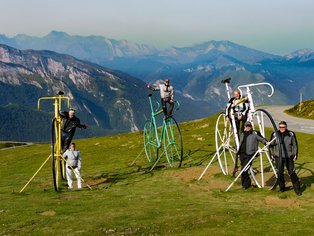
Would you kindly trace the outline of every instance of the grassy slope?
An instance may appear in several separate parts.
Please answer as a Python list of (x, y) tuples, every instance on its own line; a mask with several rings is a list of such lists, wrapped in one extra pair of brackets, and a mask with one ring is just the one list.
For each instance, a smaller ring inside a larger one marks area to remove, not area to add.
[(297, 198), (292, 190), (285, 193), (272, 192), (266, 189), (252, 189), (242, 192), (239, 181), (227, 194), (223, 191), (231, 182), (233, 178), (220, 175), (217, 162), (213, 164), (200, 182), (196, 180), (207, 164), (214, 151), (214, 117), (189, 123), (181, 124), (183, 134), (186, 157), (191, 166), (186, 164), (180, 169), (159, 168), (150, 173), (146, 172), (149, 166), (142, 152), (134, 166), (128, 166), (142, 151), (142, 133), (135, 133), (76, 141), (83, 155), (83, 177), (93, 188), (93, 192), (86, 188), (80, 191), (67, 191), (64, 183), (61, 193), (55, 193), (52, 186), (50, 162), (43, 169), (29, 186), (23, 194), (17, 193), (41, 164), (49, 154), (49, 145), (37, 145), (16, 149), (0, 150), (0, 235), (26, 234), (39, 235), (63, 234), (70, 235), (95, 235), (99, 234), (124, 235), (210, 235), (251, 235), (255, 233), (262, 235), (270, 234), (279, 235), (313, 234), (314, 229), (313, 172), (314, 166), (311, 152), (314, 147), (314, 135), (298, 134), (300, 146), (300, 157), (296, 165), (302, 181), (306, 186), (303, 196)]
[(310, 119), (314, 119), (314, 100), (310, 100), (302, 102), (301, 106), (301, 110), (299, 112), (299, 104), (298, 104), (291, 108), (287, 110), (286, 109), (286, 113), (293, 116), (305, 118)]

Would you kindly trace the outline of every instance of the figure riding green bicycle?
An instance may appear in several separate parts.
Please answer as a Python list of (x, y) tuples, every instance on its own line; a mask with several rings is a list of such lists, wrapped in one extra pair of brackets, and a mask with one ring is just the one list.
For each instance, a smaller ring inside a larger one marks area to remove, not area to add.
[[(146, 86), (153, 91), (160, 91), (162, 108), (161, 110), (159, 102), (157, 109), (154, 109), (152, 102), (152, 98), (153, 94), (149, 94), (148, 96), (151, 112), (151, 118), (146, 121), (144, 127), (144, 148), (147, 159), (150, 162), (154, 162), (151, 170), (155, 167), (161, 158), (161, 157), (165, 156), (170, 167), (180, 167), (182, 163), (183, 157), (183, 145), (181, 133), (180, 129), (178, 124), (174, 118), (172, 112), (176, 104), (177, 106), (177, 110), (180, 104), (176, 101), (176, 103), (173, 99), (174, 97), (173, 88), (174, 87), (170, 86), (169, 79), (166, 79), (163, 84), (158, 87), (160, 88), (155, 88), (150, 85)], [(156, 121), (156, 117), (162, 113), (164, 113), (165, 116), (162, 123), (161, 130), (157, 127)], [(169, 110), (167, 108), (167, 103), (170, 103)], [(159, 154), (159, 150), (162, 150), (160, 156)], [(160, 133), (157, 131), (160, 130)]]
[[(147, 88), (151, 89), (153, 91), (160, 91), (161, 101), (162, 108), (165, 116), (171, 116), (174, 106), (174, 90), (172, 85), (170, 85), (170, 81), (169, 78), (165, 78), (163, 85), (161, 82), (158, 87), (153, 87), (149, 84), (147, 84)], [(169, 110), (167, 107), (167, 102), (169, 105)]]

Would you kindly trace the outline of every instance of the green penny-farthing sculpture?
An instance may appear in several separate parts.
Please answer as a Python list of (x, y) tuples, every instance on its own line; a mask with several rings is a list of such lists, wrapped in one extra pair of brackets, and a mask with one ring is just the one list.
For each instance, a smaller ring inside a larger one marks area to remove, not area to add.
[[(160, 105), (158, 102), (158, 108), (154, 109), (152, 102), (152, 94), (148, 95), (149, 104), (151, 112), (151, 118), (146, 121), (144, 125), (144, 148), (147, 160), (152, 163), (154, 163), (150, 170), (152, 170), (157, 164), (162, 157), (165, 157), (167, 161), (169, 167), (181, 167), (183, 159), (183, 143), (180, 128), (177, 122), (173, 116), (164, 117), (161, 128), (158, 128), (156, 122), (156, 117), (164, 112), (160, 109)], [(175, 102), (177, 109), (179, 108), (180, 104), (177, 102)]]

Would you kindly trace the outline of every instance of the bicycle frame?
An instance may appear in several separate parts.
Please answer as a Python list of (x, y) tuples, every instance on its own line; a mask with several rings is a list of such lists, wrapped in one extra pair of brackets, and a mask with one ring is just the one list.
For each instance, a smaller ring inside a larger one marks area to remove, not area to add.
[[(238, 88), (242, 96), (242, 88), (246, 89), (247, 96), (249, 104), (248, 119), (249, 123), (250, 121), (254, 130), (255, 129), (253, 117), (256, 111), (252, 94), (254, 94), (253, 93), (250, 88), (253, 87), (261, 86), (265, 86), (265, 85), (270, 87), (271, 91), (267, 96), (270, 97), (274, 94), (274, 90), (273, 86), (269, 83), (264, 82), (262, 83), (256, 83), (238, 86)], [(262, 136), (266, 138), (265, 126), (264, 119), (263, 115), (259, 114), (256, 115), (256, 116), (258, 128)], [(261, 167), (263, 166), (262, 159), (262, 152), (265, 152), (266, 155), (269, 160), (270, 164), (271, 163), (270, 158), (267, 153), (269, 151), (266, 149), (262, 149), (262, 151), (259, 151), (260, 157), (260, 163)], [(262, 184), (263, 188), (264, 187), (264, 183), (263, 168), (261, 168)]]
[[(150, 94), (148, 95), (149, 101), (151, 112), (151, 123), (153, 123), (154, 127), (154, 131), (157, 143), (157, 146), (155, 147), (159, 148), (161, 147), (161, 143), (162, 137), (163, 132), (162, 132), (160, 137), (159, 137), (157, 128), (156, 123), (156, 116), (157, 116), (163, 112), (163, 111), (159, 109), (160, 107), (159, 103), (158, 106), (158, 108), (156, 110), (158, 111), (154, 111), (154, 110), (151, 97), (152, 97), (152, 94)], [(155, 145), (154, 143), (150, 143), (151, 145)]]
[[(153, 123), (154, 127), (154, 131), (157, 143), (157, 148), (161, 148), (162, 144), (161, 146), (162, 139), (166, 129), (166, 118), (163, 120), (162, 129), (159, 137), (158, 132), (158, 130), (156, 121), (156, 117), (164, 112), (162, 111), (164, 110), (160, 109), (160, 104), (161, 103), (157, 102), (158, 106), (157, 109), (154, 110), (153, 104), (152, 101), (152, 94), (150, 94), (148, 95), (149, 101), (149, 103), (151, 111), (151, 123)], [(179, 102), (175, 101), (175, 104), (177, 104), (177, 109), (179, 108), (180, 104)], [(155, 144), (153, 143), (149, 143), (153, 145)], [(172, 133), (172, 130), (171, 131)]]
[[(231, 109), (232, 114), (231, 115), (231, 120), (233, 132), (236, 146), (237, 150), (239, 147), (239, 135), (236, 127), (235, 118), (233, 113), (233, 109)], [(224, 80), (221, 82), (225, 84), (227, 96), (228, 98), (228, 102), (231, 98), (229, 85), (228, 84), (230, 83), (231, 77), (230, 79)]]
[[(253, 98), (252, 93), (253, 95), (253, 93), (250, 88), (253, 87), (264, 85), (269, 86), (271, 89), (271, 93), (266, 96), (270, 97), (273, 95), (274, 91), (274, 90), (273, 86), (269, 83), (264, 82), (262, 83), (256, 83), (238, 86), (238, 88), (242, 96), (243, 93), (241, 89), (244, 88), (246, 89), (249, 105), (248, 118), (248, 119), (252, 124), (253, 129), (254, 127), (253, 115), (256, 110), (255, 109)], [(264, 128), (265, 128), (263, 120), (262, 121), (261, 117), (257, 116), (257, 119), (258, 125), (262, 135), (264, 136), (265, 135), (265, 131)]]
[[(48, 97), (43, 97), (38, 99), (38, 111), (40, 111), (40, 107), (41, 101), (46, 100), (53, 100), (54, 102), (54, 113), (55, 111), (54, 120), (56, 121), (56, 125), (54, 127), (56, 134), (56, 143), (51, 142), (51, 153), (38, 169), (30, 179), (24, 186), (20, 191), (21, 194), (24, 190), (26, 188), (39, 172), (48, 161), (50, 158), (54, 159), (54, 155), (57, 159), (57, 161), (62, 160), (61, 151), (62, 151), (61, 142), (61, 117), (59, 113), (61, 109), (62, 100), (66, 100), (67, 102), (67, 106), (69, 109), (70, 105), (70, 98), (65, 96), (61, 96), (64, 94), (59, 92), (60, 93), (56, 96)], [(58, 180), (58, 176), (55, 176), (55, 173), (53, 173), (54, 185), (55, 191), (58, 191), (58, 183), (57, 185)], [(64, 158), (63, 161), (65, 161)]]
[(54, 102), (54, 117), (56, 120), (56, 124), (55, 128), (56, 132), (56, 140), (55, 155), (59, 156), (60, 155), (62, 150), (61, 143), (61, 120), (62, 120), (60, 115), (59, 112), (61, 109), (62, 100), (66, 100), (67, 102), (67, 106), (69, 109), (70, 105), (70, 98), (65, 96), (59, 95), (55, 96), (49, 97), (43, 97), (38, 99), (38, 111), (40, 111), (40, 107), (41, 101), (46, 100), (53, 100)]
[[(57, 96), (47, 97), (40, 98), (38, 101), (38, 109), (40, 112), (40, 102), (44, 100), (53, 100), (54, 102), (54, 110), (55, 112), (52, 127), (51, 154), (53, 166), (52, 170), (53, 174), (53, 179), (54, 183), (55, 191), (59, 191), (59, 173), (61, 174), (61, 178), (65, 178), (65, 163), (62, 157), (62, 148), (63, 148), (61, 144), (62, 135), (61, 130), (61, 123), (62, 119), (59, 112), (60, 112), (62, 103), (62, 100), (66, 100), (68, 108), (70, 107), (70, 98), (68, 97), (62, 96), (63, 92), (59, 92)], [(60, 165), (60, 170), (59, 168)]]
[[(235, 163), (232, 153), (236, 153), (237, 150), (239, 150), (239, 138), (236, 127), (235, 123), (235, 119), (232, 108), (231, 110), (230, 119), (231, 126), (228, 126), (227, 113), (221, 113), (218, 117), (216, 123), (215, 139), (216, 143), (216, 152), (215, 154), (198, 179), (201, 179), (215, 158), (217, 158), (221, 167), (223, 173), (228, 175), (228, 171), (226, 157), (226, 149), (230, 154), (232, 159)], [(272, 85), (268, 83), (258, 83), (254, 84), (250, 84), (238, 86), (238, 88), (242, 97), (243, 93), (241, 89), (246, 88), (248, 96), (239, 100), (238, 103), (239, 104), (248, 100), (249, 104), (249, 108), (248, 119), (252, 124), (254, 128), (253, 122), (254, 114), (255, 113), (260, 130), (263, 136), (265, 136), (264, 121), (263, 113), (257, 113), (256, 112), (252, 95), (251, 87), (265, 85), (269, 86), (271, 89), (271, 93), (267, 95), (269, 97), (273, 96), (274, 90)], [(230, 89), (229, 85), (231, 78), (227, 78), (229, 79), (222, 80), (221, 83), (225, 84), (226, 93), (229, 100), (231, 99)], [(218, 126), (221, 119), (220, 117), (224, 117), (224, 126), (223, 133), (220, 132)], [(230, 144), (230, 141), (233, 135), (235, 147), (234, 149)], [(225, 170), (222, 166), (221, 158), (225, 159)], [(259, 186), (255, 178), (254, 174), (251, 169), (252, 175), (254, 179), (258, 186)], [(260, 155), (264, 150), (263, 148), (262, 151), (259, 151)], [(263, 166), (261, 157), (261, 167)], [(263, 182), (263, 175), (262, 180)]]
[[(144, 125), (144, 148), (146, 156), (149, 162), (155, 161), (151, 169), (152, 170), (156, 166), (162, 156), (165, 156), (170, 167), (180, 167), (182, 163), (183, 157), (183, 145), (181, 133), (180, 128), (178, 124), (173, 116), (165, 116), (163, 119), (162, 126), (157, 127), (156, 117), (161, 114), (164, 114), (159, 102), (157, 102), (158, 105), (156, 109), (154, 109), (152, 101), (152, 94), (148, 95), (150, 110), (151, 108), (151, 118), (147, 119)], [(175, 102), (176, 110), (179, 108), (180, 104), (177, 102)], [(162, 149), (161, 155), (157, 154), (159, 149)]]

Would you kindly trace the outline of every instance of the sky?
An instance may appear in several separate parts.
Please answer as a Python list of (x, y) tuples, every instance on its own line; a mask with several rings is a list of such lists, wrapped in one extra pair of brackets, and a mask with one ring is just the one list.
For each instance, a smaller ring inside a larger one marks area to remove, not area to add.
[(98, 35), (118, 40), (124, 39), (139, 43), (143, 43), (160, 48), (190, 46), (212, 40), (228, 40), (238, 44), (270, 53), (282, 55), (304, 48), (314, 49), (314, 0), (308, 0), (0, 0), (0, 33), (10, 37), (20, 34), (24, 34), (41, 37), (46, 35), (53, 30), (66, 32), (71, 35)]

